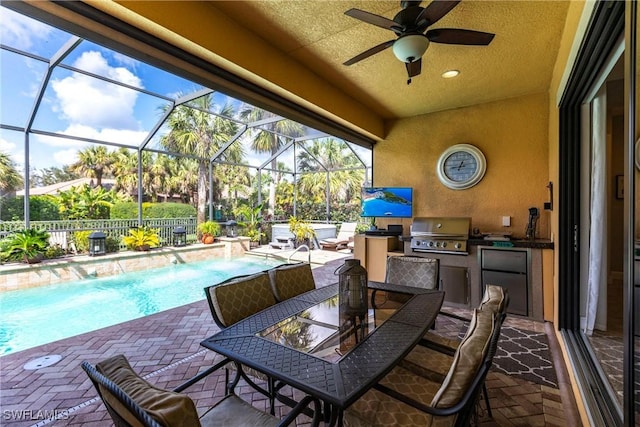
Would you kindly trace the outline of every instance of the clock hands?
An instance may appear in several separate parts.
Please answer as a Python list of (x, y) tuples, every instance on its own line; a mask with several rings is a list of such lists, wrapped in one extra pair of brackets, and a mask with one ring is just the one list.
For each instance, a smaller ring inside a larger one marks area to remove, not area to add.
[(457, 169), (458, 171), (463, 167), (464, 161), (461, 161), (460, 164)]

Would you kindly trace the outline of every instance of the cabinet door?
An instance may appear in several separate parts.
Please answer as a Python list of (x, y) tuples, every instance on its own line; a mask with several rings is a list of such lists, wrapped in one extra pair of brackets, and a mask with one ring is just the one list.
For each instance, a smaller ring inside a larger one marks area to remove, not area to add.
[(445, 301), (456, 304), (469, 305), (469, 286), (467, 268), (463, 267), (456, 267), (440, 265), (440, 269), (439, 273), (440, 279), (440, 289), (445, 291)]
[(527, 276), (522, 274), (482, 270), (482, 282), (483, 288), (488, 284), (502, 286), (509, 295), (509, 305), (506, 312), (526, 316), (528, 315), (528, 303)]

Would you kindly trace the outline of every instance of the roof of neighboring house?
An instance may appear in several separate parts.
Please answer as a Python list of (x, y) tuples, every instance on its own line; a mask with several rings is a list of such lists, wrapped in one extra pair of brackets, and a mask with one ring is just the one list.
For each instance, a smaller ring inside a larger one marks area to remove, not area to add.
[[(30, 188), (29, 193), (30, 196), (41, 195), (56, 195), (62, 192), (70, 190), (73, 187), (78, 187), (87, 184), (92, 187), (95, 187), (95, 179), (91, 178), (79, 178), (79, 179), (63, 182), (41, 187)], [(115, 180), (111, 179), (102, 179), (102, 186), (107, 190), (111, 189), (115, 184)], [(25, 190), (16, 191), (16, 196), (25, 196)]]

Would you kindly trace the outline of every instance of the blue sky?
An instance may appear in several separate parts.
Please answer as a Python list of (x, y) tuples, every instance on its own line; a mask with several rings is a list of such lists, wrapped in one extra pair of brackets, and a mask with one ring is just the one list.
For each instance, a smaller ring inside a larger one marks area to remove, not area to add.
[[(33, 125), (33, 129), (125, 144), (134, 147), (140, 144), (159, 119), (162, 106), (166, 104), (166, 100), (65, 69), (55, 67)], [(64, 59), (63, 64), (172, 98), (181, 93), (190, 93), (202, 88), (196, 84), (90, 42), (85, 40)], [(0, 80), (2, 88), (0, 102), (0, 120), (3, 124), (21, 127), (25, 126), (41, 81), (47, 70), (47, 63), (11, 52), (0, 50)], [(0, 41), (5, 45), (48, 59), (68, 41), (71, 35), (0, 6)], [(89, 145), (85, 142), (39, 135), (31, 135), (32, 148), (30, 154), (30, 165), (38, 169), (72, 163), (78, 150)], [(8, 152), (21, 168), (24, 164), (24, 138), (23, 133), (0, 129), (0, 150)]]
[[(175, 98), (180, 94), (189, 94), (203, 88), (199, 85), (88, 41), (84, 40), (63, 60), (62, 64), (160, 95), (159, 97), (115, 84), (61, 67), (55, 67), (31, 129), (122, 144), (137, 148), (159, 120), (162, 108), (168, 101), (161, 97)], [(3, 45), (35, 55), (35, 59), (0, 48), (0, 122), (4, 125), (25, 127), (48, 64), (38, 58), (50, 59), (73, 35), (0, 6), (0, 41)], [(35, 169), (58, 167), (76, 162), (76, 152), (93, 144), (89, 142), (30, 133), (30, 168)], [(24, 133), (0, 128), (0, 151), (9, 153), (20, 169), (24, 168)], [(269, 156), (249, 153), (245, 148), (248, 163), (255, 166), (262, 164)], [(216, 91), (214, 111), (230, 98)], [(292, 149), (278, 159), (293, 168)], [(242, 102), (231, 100), (237, 105)]]

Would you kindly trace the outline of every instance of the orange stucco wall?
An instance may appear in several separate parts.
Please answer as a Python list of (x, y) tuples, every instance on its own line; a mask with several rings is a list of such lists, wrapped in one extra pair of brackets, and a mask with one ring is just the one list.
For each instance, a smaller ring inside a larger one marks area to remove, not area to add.
[[(414, 188), (414, 216), (468, 216), (472, 218), (472, 227), (485, 231), (508, 231), (519, 237), (524, 236), (530, 207), (538, 207), (542, 213), (538, 225), (538, 237), (549, 238), (548, 214), (543, 211), (543, 204), (548, 198), (548, 96), (542, 93), (393, 121), (388, 124), (387, 138), (376, 145), (374, 152), (374, 185), (385, 185), (410, 186)], [(487, 159), (487, 171), (482, 181), (472, 188), (465, 190), (451, 190), (441, 184), (436, 173), (438, 158), (447, 147), (460, 143), (469, 143), (481, 149)], [(502, 216), (511, 216), (511, 227), (502, 227)]]

